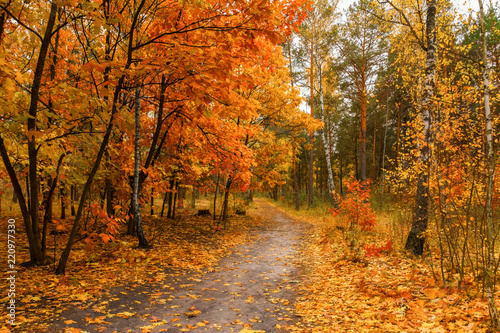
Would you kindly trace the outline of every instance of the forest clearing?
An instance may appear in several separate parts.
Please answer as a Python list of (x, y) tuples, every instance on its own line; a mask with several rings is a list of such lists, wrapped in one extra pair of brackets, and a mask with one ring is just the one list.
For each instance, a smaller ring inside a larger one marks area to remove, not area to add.
[(500, 331), (497, 283), (500, 273), (500, 181), (497, 173), (499, 140), (500, 6), (492, 1), (412, 0), (49, 0), (0, 0), (0, 209), (4, 287), (1, 296), (2, 332), (32, 332), (140, 331), (343, 332)]

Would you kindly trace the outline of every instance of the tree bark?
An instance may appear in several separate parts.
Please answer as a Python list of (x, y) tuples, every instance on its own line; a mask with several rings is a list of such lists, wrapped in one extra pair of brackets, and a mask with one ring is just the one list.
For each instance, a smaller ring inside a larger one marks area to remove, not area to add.
[(66, 194), (64, 185), (60, 187), (61, 208), (61, 213), (60, 218), (61, 220), (65, 220), (66, 218), (66, 202), (65, 200)]
[[(374, 183), (377, 174), (376, 171), (376, 149), (377, 129), (377, 119), (378, 115), (376, 111), (373, 120), (374, 118), (374, 124), (373, 141), (372, 160), (372, 180)], [(375, 109), (378, 110), (378, 108)]]
[(171, 218), (174, 219), (176, 215), (176, 208), (178, 196), (178, 192), (179, 184), (177, 180), (175, 182), (175, 190), (172, 195), (172, 203)]
[(34, 263), (41, 263), (43, 258), (42, 259), (41, 245), (38, 240), (38, 237), (35, 237), (32, 230), (30, 213), (20, 184), (13, 166), (10, 161), (5, 145), (3, 138), (0, 135), (0, 153), (5, 167), (9, 175), (9, 177), (13, 186), (14, 192), (18, 201), (21, 212), (23, 219), (25, 229), (28, 239), (30, 254), (30, 261)]
[(150, 199), (150, 214), (151, 216), (154, 215), (154, 189), (152, 186), (151, 190)]
[(425, 232), (427, 229), (428, 222), (429, 190), (430, 168), (432, 149), (432, 99), (434, 95), (436, 68), (437, 57), (436, 52), (436, 14), (437, 0), (429, 0), (427, 6), (426, 30), (427, 42), (427, 52), (425, 85), (423, 95), (423, 101), (420, 114), (421, 118), (421, 123), (423, 127), (422, 134), (424, 142), (418, 146), (420, 167), (417, 175), (418, 179), (413, 223), (404, 248), (416, 255), (422, 255), (425, 242)]
[(217, 177), (217, 179), (215, 188), (214, 197), (213, 205), (214, 207), (214, 212), (213, 219), (215, 222), (216, 218), (216, 207), (217, 195), (219, 183), (219, 178), (220, 174), (218, 172)]
[(109, 141), (112, 132), (114, 116), (118, 111), (118, 101), (124, 81), (125, 76), (121, 76), (115, 89), (111, 115), (109, 120), (108, 125), (92, 169), (84, 186), (79, 202), (78, 207), (68, 241), (65, 248), (62, 253), (56, 270), (56, 274), (64, 274), (67, 262), (75, 240), (80, 224), (87, 197), (89, 195), (91, 186), (98, 170)]
[(231, 186), (233, 179), (231, 175), (229, 175), (226, 184), (225, 189), (223, 206), (222, 219), (224, 222), (224, 228), (226, 228), (227, 221), (228, 219), (228, 206), (229, 194)]
[[(29, 117), (27, 122), (28, 138), (29, 179), (31, 196), (30, 207), (30, 211), (33, 233), (38, 240), (39, 237), (39, 215), (38, 182), (37, 157), (38, 151), (36, 137), (33, 133), (37, 131), (37, 116), (39, 96), (44, 68), (48, 51), (52, 37), (52, 32), (55, 24), (57, 13), (57, 4), (53, 1), (51, 7), (43, 40), (40, 49), (40, 53), (38, 58), (30, 95)], [(40, 261), (44, 262), (43, 254)]]
[[(105, 134), (92, 169), (88, 177), (81, 195), (78, 208), (70, 235), (66, 246), (62, 254), (56, 269), (56, 274), (64, 274), (67, 262), (75, 240), (79, 227), (85, 203), (91, 187), (94, 177), (98, 170), (112, 133), (114, 117), (118, 111), (119, 98), (124, 84), (125, 75), (122, 75), (119, 79), (115, 88), (111, 109), (111, 113)], [(135, 29), (142, 9), (146, 0), (142, 0), (134, 13), (128, 37), (127, 61), (124, 67), (125, 70), (129, 69), (132, 63), (132, 59), (134, 35)]]
[[(19, 203), (29, 243), (30, 251), (30, 263), (37, 264), (43, 264), (45, 259), (41, 247), (41, 243), (39, 229), (39, 213), (37, 155), (38, 151), (35, 133), (37, 130), (37, 114), (39, 97), (43, 73), (55, 23), (58, 9), (57, 5), (54, 1), (51, 5), (43, 39), (42, 40), (30, 92), (30, 103), (28, 111), (29, 117), (27, 121), (27, 134), (28, 142), (27, 146), (28, 152), (29, 169), (27, 177), (31, 194), (31, 198), (27, 205), (20, 186), (17, 188), (16, 184), (19, 185), (16, 173), (10, 162), (3, 138), (0, 138), (0, 151), (4, 163), (14, 187)], [(5, 13), (3, 13), (0, 20), (1, 25), (0, 38), (3, 38), (4, 26), (6, 20)]]
[(485, 127), (487, 174), (486, 199), (486, 205), (485, 203), (487, 232), (486, 236), (487, 244), (485, 270), (485, 277), (484, 281), (490, 317), (491, 325), (496, 331), (500, 331), (500, 321), (497, 307), (496, 307), (494, 294), (495, 290), (495, 233), (495, 228), (493, 218), (493, 190), (495, 178), (495, 161), (493, 145), (493, 123), (490, 105), (490, 75), (488, 63), (488, 55), (486, 34), (485, 27), (485, 18), (482, 0), (478, 0), (480, 9), (481, 32), (482, 52), (483, 78)]
[(162, 209), (160, 215), (162, 218), (164, 215), (164, 211), (165, 205), (168, 199), (168, 193), (167, 191), (164, 195), (162, 206)]
[(367, 120), (367, 99), (365, 83), (365, 79), (363, 77), (362, 82), (362, 86), (360, 94), (361, 94), (360, 99), (360, 128), (359, 147), (360, 151), (359, 155), (360, 171), (359, 178), (362, 182), (366, 182), (367, 178), (367, 165), (366, 142)]
[(293, 154), (292, 152), (293, 164), (293, 180), (294, 192), (295, 210), (299, 211), (300, 207), (300, 202), (299, 193), (300, 189), (299, 189), (296, 160), (295, 151), (295, 138), (293, 132), (292, 134), (292, 146)]
[[(314, 134), (312, 131), (309, 136), (310, 141), (309, 160), (309, 186), (308, 207), (311, 208), (314, 203), (314, 191), (313, 186), (314, 176), (313, 171), (314, 173)], [(313, 88), (314, 80), (314, 44), (311, 40), (311, 49), (310, 72), (310, 105), (311, 109), (310, 112), (312, 117), (314, 117), (314, 86)]]
[(398, 116), (397, 125), (396, 144), (396, 153), (395, 164), (397, 170), (401, 164), (400, 161), (401, 140), (401, 107), (399, 103), (398, 104)]
[(196, 200), (197, 192), (196, 185), (193, 185), (192, 192), (191, 203), (191, 207), (194, 209), (196, 206)]
[(41, 249), (44, 259), (46, 256), (46, 245), (48, 225), (52, 218), (52, 207), (53, 197), (55, 190), (57, 186), (60, 169), (63, 160), (66, 155), (64, 152), (60, 157), (57, 165), (55, 178), (51, 182), (49, 190), (46, 196), (44, 204), (45, 210), (43, 221), (42, 236)]
[(326, 162), (328, 190), (328, 199), (333, 206), (335, 203), (335, 189), (333, 176), (333, 172), (331, 162), (330, 138), (326, 131), (326, 122), (325, 118), (323, 90), (322, 81), (322, 69), (319, 67), (317, 68), (318, 73), (320, 105), (320, 113), (322, 121), (325, 125), (321, 131), (321, 134)]
[(382, 181), (381, 185), (380, 204), (380, 208), (384, 208), (383, 207), (385, 184), (385, 159), (386, 149), (387, 137), (388, 123), (389, 113), (388, 100), (387, 98), (386, 107), (386, 114), (384, 126), (384, 133), (382, 146), (381, 161), (381, 175)]
[[(172, 179), (170, 182), (169, 186), (170, 190), (171, 191), (167, 192), (167, 202), (168, 206), (167, 211), (167, 218), (171, 218), (172, 216), (172, 207), (173, 197), (173, 193), (175, 189), (175, 179)], [(175, 173), (173, 177), (175, 178)]]
[[(292, 129), (291, 136), (292, 148), (293, 170), (293, 183), (294, 193), (295, 209), (298, 211), (300, 208), (299, 192), (299, 188), (297, 172), (296, 158), (295, 135)], [(292, 90), (294, 86), (292, 59), (291, 47), (292, 49), (292, 41), (290, 38), (288, 41), (288, 47), (289, 67), (291, 84)]]
[(76, 210), (74, 204), (75, 199), (76, 201), (76, 189), (74, 185), (71, 185), (70, 188), (70, 200), (71, 212), (71, 216), (75, 216), (76, 214)]
[(136, 230), (139, 243), (139, 247), (143, 248), (148, 247), (148, 243), (143, 230), (142, 223), (140, 208), (139, 188), (140, 168), (140, 101), (140, 87), (138, 86), (135, 93), (135, 129), (134, 152), (134, 174), (133, 191), (133, 195), (134, 217)]

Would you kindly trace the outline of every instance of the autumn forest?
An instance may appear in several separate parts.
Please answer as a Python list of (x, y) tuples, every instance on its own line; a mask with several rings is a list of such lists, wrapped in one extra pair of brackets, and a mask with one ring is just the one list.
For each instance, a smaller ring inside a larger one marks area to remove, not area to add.
[(0, 206), (2, 249), (1, 332), (407, 332), (500, 332), (498, 280), (500, 276), (500, 179), (497, 174), (499, 140), (500, 6), (492, 1), (410, 0), (315, 0), (38, 0), (0, 0)]

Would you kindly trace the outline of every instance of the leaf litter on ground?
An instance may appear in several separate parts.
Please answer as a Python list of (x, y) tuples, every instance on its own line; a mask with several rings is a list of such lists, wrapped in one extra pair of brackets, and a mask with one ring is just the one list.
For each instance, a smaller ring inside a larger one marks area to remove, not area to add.
[(400, 252), (392, 251), (375, 256), (362, 248), (353, 249), (352, 243), (341, 229), (332, 230), (330, 220), (306, 217), (302, 216), (297, 217), (314, 224), (302, 257), (306, 280), (300, 284), (302, 297), (295, 305), (296, 314), (302, 318), (301, 322), (289, 329), (294, 332), (470, 332), (488, 332), (489, 316), (487, 302), (481, 295), (469, 296), (462, 289), (446, 287), (434, 279), (431, 268), (422, 260), (413, 259)]
[[(6, 331), (23, 332), (43, 331), (49, 323), (70, 306), (77, 306), (82, 309), (93, 305), (97, 298), (108, 292), (112, 286), (132, 284), (136, 285), (158, 283), (165, 279), (167, 271), (172, 272), (197, 274), (216, 265), (218, 261), (237, 245), (251, 242), (249, 230), (261, 221), (245, 217), (233, 217), (227, 229), (214, 230), (212, 226), (213, 222), (211, 218), (205, 217), (189, 216), (179, 220), (152, 217), (144, 218), (146, 234), (154, 234), (150, 249), (138, 249), (136, 237), (121, 235), (113, 242), (105, 244), (95, 244), (91, 247), (83, 242), (77, 243), (72, 251), (66, 274), (61, 276), (54, 275), (55, 265), (27, 268), (18, 265), (29, 260), (27, 240), (22, 238), (25, 234), (18, 230), (17, 249), (16, 258), (18, 263), (16, 281), (16, 326), (4, 325), (0, 328)], [(62, 235), (57, 241), (56, 253), (58, 258), (68, 235)], [(0, 308), (0, 318), (7, 318), (6, 305)], [(0, 300), (4, 305), (9, 299), (5, 289)], [(8, 272), (5, 261), (0, 266), (4, 272)], [(101, 318), (89, 318), (90, 321), (105, 321)], [(49, 247), (52, 251), (54, 243), (49, 240)], [(131, 315), (122, 312), (121, 316)]]

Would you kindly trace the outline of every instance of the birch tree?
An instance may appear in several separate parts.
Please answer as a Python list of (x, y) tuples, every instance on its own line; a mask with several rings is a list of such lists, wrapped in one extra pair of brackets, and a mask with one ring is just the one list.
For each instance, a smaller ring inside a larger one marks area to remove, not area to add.
[(496, 330), (500, 330), (500, 325), (498, 311), (495, 302), (494, 291), (496, 266), (494, 253), (495, 249), (495, 229), (493, 221), (493, 188), (495, 177), (495, 161), (493, 147), (493, 124), (492, 115), (490, 107), (490, 75), (488, 63), (488, 51), (485, 25), (485, 15), (482, 0), (478, 0), (479, 5), (480, 17), (481, 41), (482, 47), (481, 54), (483, 77), (483, 92), (484, 112), (485, 126), (487, 175), (486, 194), (486, 227), (487, 225), (486, 238), (487, 242), (485, 272), (485, 286), (491, 323), (492, 327)]
[[(302, 26), (299, 36), (302, 49), (299, 53), (301, 63), (304, 68), (308, 67), (304, 72), (303, 80), (305, 84), (305, 77), (309, 80), (307, 87), (309, 90), (309, 102), (311, 110), (311, 116), (314, 116), (315, 109), (315, 103), (318, 103), (319, 115), (324, 124), (326, 124), (323, 82), (324, 78), (325, 68), (330, 57), (334, 27), (334, 21), (336, 18), (335, 11), (338, 1), (318, 0), (313, 6), (306, 20)], [(324, 126), (320, 134), (322, 144), (325, 156), (327, 169), (327, 184), (329, 195), (329, 200), (333, 203), (335, 189), (333, 177), (330, 137), (325, 133), (328, 127)], [(313, 151), (314, 141), (314, 133), (310, 133), (309, 170), (309, 206), (313, 205), (313, 177), (314, 155)]]
[(317, 70), (318, 89), (320, 113), (320, 119), (325, 124), (321, 132), (321, 139), (326, 160), (327, 172), (328, 197), (331, 203), (334, 204), (335, 190), (331, 157), (331, 144), (328, 132), (327, 120), (325, 116), (325, 102), (323, 85), (324, 75), (324, 69), (330, 57), (331, 49), (333, 42), (333, 33), (334, 28), (333, 24), (336, 17), (334, 13), (337, 5), (337, 1), (330, 3), (323, 1), (319, 1), (317, 5), (319, 13), (318, 17), (316, 21), (315, 34), (317, 41), (315, 51), (315, 62)]
[(416, 201), (414, 211), (414, 217), (411, 229), (404, 248), (411, 251), (416, 255), (422, 255), (425, 242), (425, 233), (428, 223), (429, 195), (429, 181), (430, 177), (429, 173), (431, 161), (432, 147), (432, 100), (434, 96), (436, 69), (437, 58), (436, 23), (437, 0), (431, 0), (427, 3), (426, 18), (426, 64), (424, 90), (422, 96), (422, 103), (420, 111), (421, 133), (423, 140), (417, 147), (419, 153), (418, 158), (420, 166), (417, 175), (418, 180), (417, 184)]

